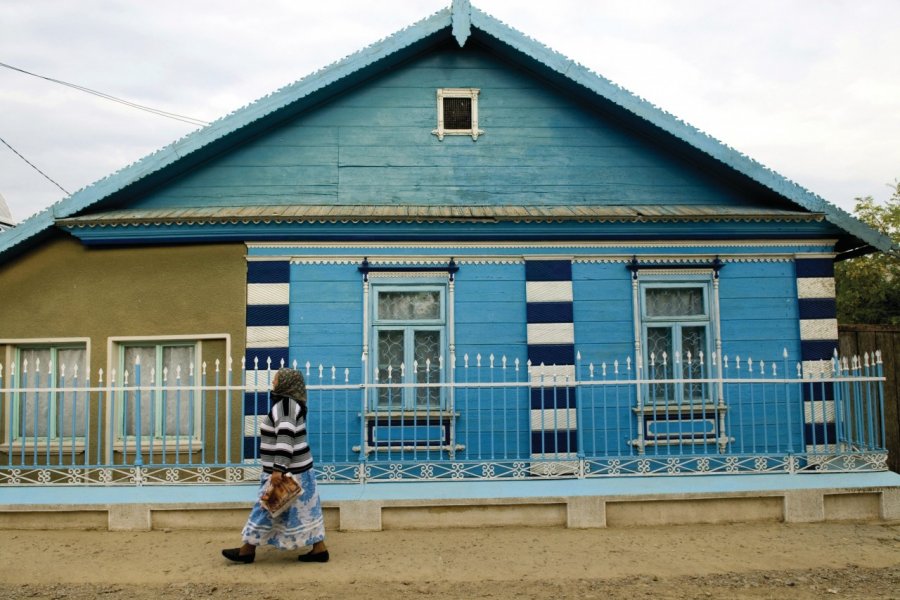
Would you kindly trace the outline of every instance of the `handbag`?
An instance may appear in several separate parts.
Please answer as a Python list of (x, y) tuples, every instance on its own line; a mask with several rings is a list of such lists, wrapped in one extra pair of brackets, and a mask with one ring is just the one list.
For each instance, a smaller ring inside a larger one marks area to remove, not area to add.
[(281, 477), (278, 485), (273, 484), (271, 477), (260, 500), (262, 506), (269, 512), (272, 517), (276, 517), (289, 508), (296, 498), (302, 494), (302, 488), (298, 480), (290, 473), (286, 473)]

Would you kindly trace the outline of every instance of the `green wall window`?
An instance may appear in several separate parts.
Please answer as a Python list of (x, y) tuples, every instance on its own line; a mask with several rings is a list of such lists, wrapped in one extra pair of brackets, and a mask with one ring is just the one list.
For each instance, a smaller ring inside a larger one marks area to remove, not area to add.
[(10, 438), (15, 441), (34, 442), (53, 442), (61, 439), (84, 438), (86, 424), (85, 411), (87, 394), (77, 389), (85, 386), (86, 370), (86, 346), (82, 344), (46, 344), (15, 347), (16, 376)]
[(127, 372), (127, 391), (119, 395), (117, 405), (117, 430), (120, 436), (136, 436), (138, 432), (138, 413), (140, 416), (140, 434), (143, 439), (154, 440), (198, 437), (200, 424), (199, 393), (193, 388), (197, 383), (196, 361), (199, 354), (197, 342), (183, 341), (166, 343), (136, 342), (121, 345), (119, 354), (120, 384), (124, 385)]

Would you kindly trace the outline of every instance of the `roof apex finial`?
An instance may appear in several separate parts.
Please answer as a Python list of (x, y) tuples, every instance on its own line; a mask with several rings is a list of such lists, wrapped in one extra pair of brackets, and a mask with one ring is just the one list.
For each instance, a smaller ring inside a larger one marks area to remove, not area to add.
[(469, 0), (452, 0), (451, 11), (452, 32), (460, 47), (463, 47), (471, 32), (471, 4)]

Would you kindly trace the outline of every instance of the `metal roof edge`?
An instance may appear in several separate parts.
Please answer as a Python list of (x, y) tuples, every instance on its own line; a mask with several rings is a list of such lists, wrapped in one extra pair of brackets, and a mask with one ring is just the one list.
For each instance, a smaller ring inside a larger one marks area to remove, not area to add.
[(55, 221), (52, 211), (52, 207), (49, 207), (27, 219), (16, 226), (4, 231), (0, 235), (0, 260), (12, 249), (22, 243), (33, 238), (45, 230), (53, 227)]

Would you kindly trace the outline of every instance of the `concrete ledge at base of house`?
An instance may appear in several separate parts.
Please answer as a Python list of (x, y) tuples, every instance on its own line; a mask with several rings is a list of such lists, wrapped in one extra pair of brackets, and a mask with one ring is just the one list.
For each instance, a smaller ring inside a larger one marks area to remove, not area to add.
[[(514, 526), (589, 528), (760, 522), (810, 523), (828, 521), (900, 521), (900, 488), (838, 488), (734, 493), (627, 496), (594, 496), (401, 500), (335, 500), (322, 502), (327, 530), (376, 531), (392, 529), (423, 529)], [(241, 529), (251, 506), (243, 502), (220, 503), (72, 505), (34, 505), (0, 506), (0, 529), (105, 529), (116, 531)]]

